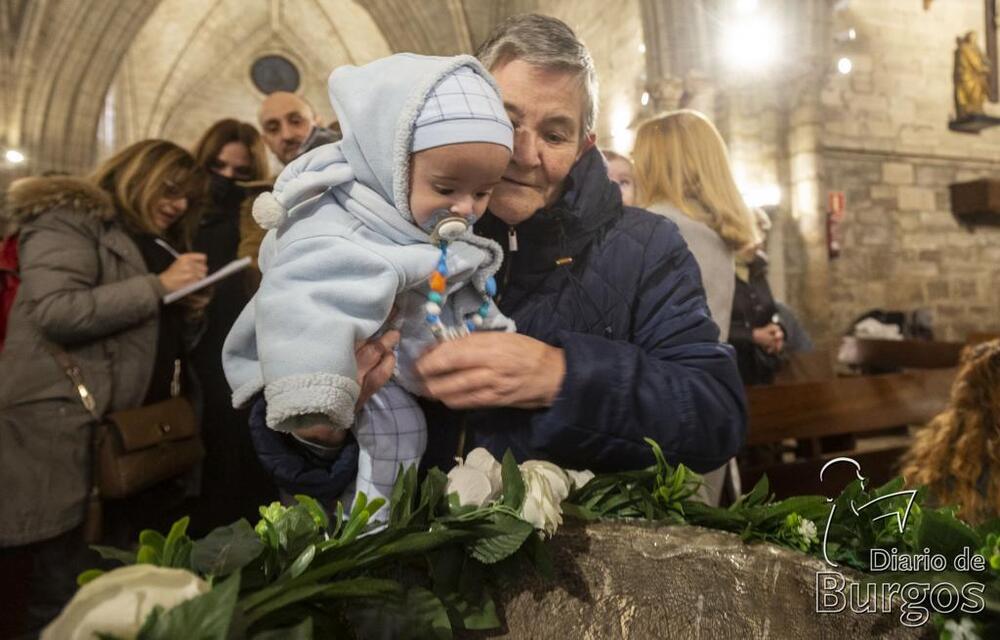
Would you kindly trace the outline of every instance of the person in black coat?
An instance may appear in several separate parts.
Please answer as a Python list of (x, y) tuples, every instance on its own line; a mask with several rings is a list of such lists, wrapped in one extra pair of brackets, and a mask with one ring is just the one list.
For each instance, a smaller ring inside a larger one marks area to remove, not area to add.
[[(223, 342), (235, 320), (252, 295), (245, 273), (239, 273), (215, 283), (212, 298), (206, 311), (206, 327), (194, 354), (194, 366), (203, 388), (205, 401), (202, 431), (206, 452), (200, 495), (195, 504), (191, 527), (194, 532), (203, 533), (243, 517), (256, 518), (258, 505), (267, 503), (276, 498), (277, 493), (269, 474), (264, 471), (254, 453), (247, 427), (249, 411), (232, 409), (229, 388), (222, 369), (221, 356)], [(252, 125), (231, 119), (215, 122), (205, 133), (193, 151), (198, 163), (209, 172), (209, 201), (196, 234), (193, 246), (206, 254), (209, 273), (214, 272), (236, 258), (240, 237), (240, 208), (246, 194), (241, 182), (265, 180), (268, 176), (266, 151), (260, 135)]]
[(781, 355), (784, 350), (785, 334), (774, 298), (767, 280), (767, 257), (756, 251), (749, 263), (738, 260), (729, 336), (728, 340), (736, 350), (740, 374), (745, 385), (756, 385), (771, 384), (781, 364)]

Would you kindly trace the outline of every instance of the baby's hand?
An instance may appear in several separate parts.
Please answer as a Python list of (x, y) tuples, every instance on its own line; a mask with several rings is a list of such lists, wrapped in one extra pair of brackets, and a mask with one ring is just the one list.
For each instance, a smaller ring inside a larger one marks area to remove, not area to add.
[(338, 447), (342, 446), (347, 437), (347, 429), (336, 429), (328, 417), (322, 414), (306, 414), (293, 417), (287, 421), (283, 426), (296, 437), (305, 441), (324, 447)]

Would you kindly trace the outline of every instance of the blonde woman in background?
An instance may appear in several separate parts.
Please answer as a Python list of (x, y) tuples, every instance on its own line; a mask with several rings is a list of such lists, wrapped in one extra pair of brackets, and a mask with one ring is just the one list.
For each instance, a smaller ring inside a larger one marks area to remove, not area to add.
[[(637, 205), (668, 218), (677, 224), (699, 267), (710, 311), (720, 331), (720, 341), (727, 341), (735, 287), (735, 259), (737, 252), (756, 244), (749, 211), (733, 179), (724, 142), (716, 129), (705, 116), (693, 110), (680, 110), (663, 115), (642, 124), (638, 129), (632, 158), (638, 190)], [(715, 505), (719, 502), (725, 471), (723, 467), (705, 475), (706, 501)]]
[(638, 130), (633, 155), (640, 206), (670, 219), (677, 224), (700, 268), (710, 311), (720, 330), (720, 341), (727, 341), (733, 300), (736, 253), (756, 244), (750, 211), (744, 202), (731, 173), (726, 147), (719, 133), (706, 117), (696, 111), (682, 110), (669, 113), (643, 123)]

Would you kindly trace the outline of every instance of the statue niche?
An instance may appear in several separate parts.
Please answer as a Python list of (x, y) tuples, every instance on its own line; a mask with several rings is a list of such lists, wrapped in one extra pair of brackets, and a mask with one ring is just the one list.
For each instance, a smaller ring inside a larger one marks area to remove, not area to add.
[(956, 111), (956, 118), (960, 120), (984, 113), (984, 104), (989, 96), (989, 84), (990, 66), (978, 45), (975, 31), (969, 31), (963, 36), (956, 39), (957, 47), (955, 51), (954, 74), (954, 96)]

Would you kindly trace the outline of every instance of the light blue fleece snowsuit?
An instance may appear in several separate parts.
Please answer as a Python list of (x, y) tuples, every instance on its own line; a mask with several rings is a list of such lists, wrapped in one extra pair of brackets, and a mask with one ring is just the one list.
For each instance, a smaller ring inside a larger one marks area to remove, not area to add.
[[(261, 287), (233, 326), (223, 348), (223, 365), (238, 408), (262, 390), (267, 401), (267, 425), (284, 432), (298, 426), (297, 417), (324, 414), (336, 428), (354, 428), (361, 449), (357, 490), (387, 496), (399, 464), (418, 462), (426, 443), (426, 424), (414, 399), (390, 383), (369, 401), (356, 422), (354, 409), (359, 392), (354, 351), (361, 343), (384, 330), (393, 305), (400, 310), (394, 325), (402, 331), (394, 381), (414, 392), (412, 362), (435, 341), (425, 317), (424, 305), (441, 252), (413, 221), (408, 205), (410, 152), (414, 125), (427, 96), (441, 78), (465, 65), (497, 87), (485, 69), (471, 55), (446, 58), (399, 54), (360, 67), (342, 66), (330, 74), (329, 93), (343, 131), (343, 140), (311, 151), (289, 164), (277, 179), (273, 193), (262, 195), (254, 205), (254, 218), (268, 230), (260, 250)], [(468, 232), (448, 246), (448, 280), (440, 319), (447, 325), (459, 325), (483, 304), (485, 281), (499, 269), (503, 254), (498, 244)], [(483, 327), (513, 331), (513, 322), (501, 315), (492, 302)]]

